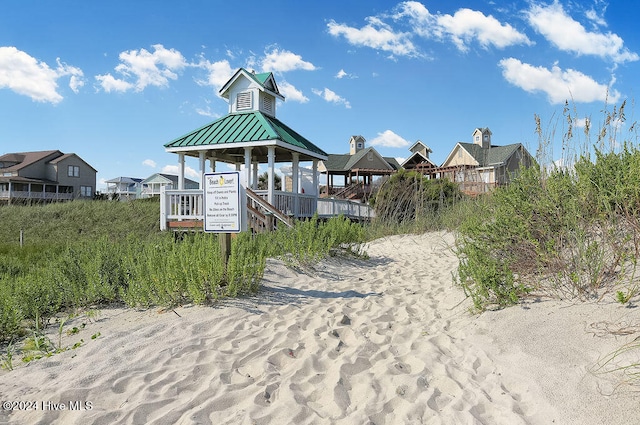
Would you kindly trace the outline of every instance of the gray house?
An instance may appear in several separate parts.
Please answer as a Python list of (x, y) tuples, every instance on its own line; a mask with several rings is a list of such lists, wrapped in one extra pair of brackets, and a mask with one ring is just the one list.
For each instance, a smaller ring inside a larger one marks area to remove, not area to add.
[(0, 156), (0, 204), (43, 202), (52, 202), (79, 199), (93, 199), (96, 188), (96, 170), (84, 160), (74, 153), (65, 154), (58, 150), (10, 153)]

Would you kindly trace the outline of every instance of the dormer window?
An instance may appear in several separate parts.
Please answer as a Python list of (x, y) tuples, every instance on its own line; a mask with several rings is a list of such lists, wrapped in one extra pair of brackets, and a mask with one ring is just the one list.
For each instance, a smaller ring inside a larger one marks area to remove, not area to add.
[(252, 93), (249, 91), (245, 92), (238, 93), (236, 101), (236, 109), (238, 110), (242, 110), (251, 109), (252, 107)]
[(358, 149), (362, 149), (363, 145), (361, 142), (358, 142), (357, 147)]

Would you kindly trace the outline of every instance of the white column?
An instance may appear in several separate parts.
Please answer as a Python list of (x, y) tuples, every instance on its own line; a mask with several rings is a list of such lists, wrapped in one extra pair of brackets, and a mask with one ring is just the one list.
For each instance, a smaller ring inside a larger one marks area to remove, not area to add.
[(319, 190), (318, 169), (318, 160), (314, 158), (312, 166), (312, 178), (314, 190), (314, 195), (318, 196), (320, 192)]
[(251, 154), (252, 148), (250, 147), (245, 147), (244, 150), (244, 165), (245, 187), (251, 187)]
[(211, 172), (215, 172), (216, 170), (216, 162), (215, 158), (210, 158), (210, 168)]
[(206, 152), (204, 151), (199, 151), (199, 161), (200, 181), (200, 189), (203, 190), (204, 188), (204, 175), (206, 171), (205, 169), (206, 167)]
[(253, 169), (252, 188), (253, 190), (257, 190), (258, 186), (258, 182), (259, 178), (258, 173), (258, 167), (259, 165), (257, 161), (254, 161), (253, 164)]
[(298, 217), (300, 212), (299, 203), (300, 205), (299, 190), (299, 153), (295, 152), (292, 155), (292, 191), (294, 198), (294, 206), (293, 211), (294, 217)]
[(184, 153), (179, 153), (179, 167), (178, 186), (178, 190), (183, 190), (184, 188), (184, 184), (185, 162), (185, 157)]
[(267, 170), (268, 176), (268, 202), (273, 205), (274, 200), (275, 182), (275, 146), (268, 146), (268, 166)]

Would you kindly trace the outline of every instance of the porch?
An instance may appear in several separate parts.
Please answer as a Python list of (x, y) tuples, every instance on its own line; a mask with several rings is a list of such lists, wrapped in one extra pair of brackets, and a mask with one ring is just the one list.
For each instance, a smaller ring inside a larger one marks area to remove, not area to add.
[[(350, 219), (360, 221), (367, 221), (374, 217), (373, 209), (368, 205), (353, 201), (341, 199), (319, 198), (315, 195), (307, 195), (299, 193), (277, 191), (273, 193), (274, 204), (268, 202), (268, 190), (255, 190), (247, 189), (247, 212), (248, 228), (258, 231), (273, 230), (279, 222), (287, 226), (292, 226), (291, 218), (299, 219), (312, 218), (316, 212), (319, 218), (325, 219), (341, 215)], [(199, 189), (189, 190), (176, 190), (162, 189), (160, 196), (160, 226), (162, 231), (172, 228), (194, 228), (201, 227), (204, 216), (204, 202), (203, 191)]]

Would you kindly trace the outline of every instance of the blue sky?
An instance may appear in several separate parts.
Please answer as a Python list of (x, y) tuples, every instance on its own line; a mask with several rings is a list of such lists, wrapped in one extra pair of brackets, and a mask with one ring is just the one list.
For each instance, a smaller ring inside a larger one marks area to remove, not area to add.
[[(602, 111), (627, 101), (627, 122), (619, 124), (622, 131), (631, 124), (640, 75), (640, 38), (632, 1), (435, 1), (327, 0), (318, 2), (292, 0), (260, 1), (61, 1), (4, 0), (0, 5), (0, 153), (56, 149), (76, 153), (97, 169), (99, 182), (119, 176), (147, 177), (156, 172), (177, 173), (177, 155), (164, 152), (163, 144), (226, 114), (229, 107), (217, 91), (239, 67), (273, 73), (285, 101), (278, 106), (277, 117), (327, 152), (346, 153), (351, 135), (361, 135), (383, 155), (406, 159), (409, 147), (419, 139), (431, 147), (433, 162), (442, 163), (457, 141), (470, 142), (475, 127), (490, 127), (494, 144), (524, 143), (534, 154), (538, 144), (534, 118), (537, 114), (549, 134), (566, 126), (561, 113), (568, 99), (576, 130), (589, 120), (592, 129), (602, 126)], [(196, 173), (196, 159), (186, 165)]]

